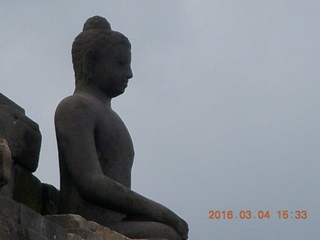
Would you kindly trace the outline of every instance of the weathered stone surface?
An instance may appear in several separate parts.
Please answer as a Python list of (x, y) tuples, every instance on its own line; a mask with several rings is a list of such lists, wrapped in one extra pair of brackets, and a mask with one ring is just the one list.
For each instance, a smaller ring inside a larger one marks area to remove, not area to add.
[(49, 215), (56, 214), (57, 212), (59, 197), (59, 190), (57, 190), (54, 186), (47, 184), (42, 184), (42, 205), (41, 214), (44, 215)]
[(0, 103), (1, 105), (5, 105), (9, 106), (9, 107), (14, 109), (24, 114), (25, 114), (25, 110), (14, 102), (1, 93), (0, 94)]
[(20, 217), (20, 208), (19, 204), (11, 199), (8, 198), (3, 196), (0, 196), (0, 217), (7, 219), (13, 222), (18, 222)]
[[(40, 235), (41, 234), (30, 229), (24, 227), (18, 223), (10, 221), (11, 220), (1, 217), (0, 218), (0, 239), (3, 240), (50, 240)], [(62, 239), (60, 240), (64, 240), (66, 239)]]
[(13, 200), (3, 196), (0, 196), (0, 240), (67, 240), (67, 233), (65, 229), (59, 225), (42, 216), (26, 206)]
[(12, 163), (11, 152), (7, 142), (5, 139), (0, 138), (0, 188), (8, 184), (10, 180), (11, 176), (12, 168)]
[(13, 199), (18, 202), (24, 204), (35, 211), (39, 213), (41, 213), (40, 212), (42, 208), (42, 185), (38, 178), (37, 178), (28, 171), (22, 167), (18, 165), (14, 165), (14, 188)]
[(3, 240), (67, 240), (67, 233), (65, 229), (59, 225), (45, 218), (31, 209), (26, 206), (6, 197), (0, 196), (0, 239)]
[[(50, 220), (62, 226), (67, 230), (68, 234), (68, 240), (78, 240), (82, 239), (91, 240), (101, 240), (99, 239), (108, 240), (144, 240), (142, 239), (132, 239), (122, 235), (114, 231), (95, 222), (89, 221), (78, 215), (72, 214), (64, 214), (62, 215), (49, 215), (45, 217)], [(166, 239), (154, 238), (144, 239), (147, 240), (164, 240)], [(79, 235), (82, 238), (78, 238)]]
[(121, 240), (130, 239), (116, 232), (111, 230), (111, 229), (104, 227), (97, 223), (92, 221), (88, 221), (87, 224), (88, 229), (93, 232), (99, 235), (104, 239)]
[(13, 164), (11, 178), (8, 184), (1, 188), (0, 192), (0, 196), (4, 196), (13, 199), (18, 202), (24, 204), (42, 215), (55, 214), (57, 213), (57, 206), (59, 199), (59, 191), (54, 186), (47, 184), (42, 184), (33, 174), (22, 167), (18, 165)]
[[(144, 240), (142, 239), (131, 239), (126, 237), (100, 225), (94, 222), (88, 221), (77, 215), (54, 215), (42, 216), (26, 206), (22, 204), (2, 196), (0, 196), (0, 240)], [(147, 240), (166, 240), (164, 239), (144, 239)], [(51, 220), (55, 220), (58, 224)], [(61, 224), (65, 226), (64, 228)]]
[(72, 233), (68, 233), (68, 240), (83, 240), (79, 235)]
[(20, 230), (20, 228), (18, 224), (12, 221), (11, 221), (7, 218), (1, 216), (0, 219), (0, 239), (3, 240), (8, 240), (19, 239), (18, 237), (18, 233)]
[(77, 228), (82, 229), (89, 230), (87, 222), (84, 218), (79, 215), (71, 214), (60, 214), (58, 215), (49, 215), (45, 216), (45, 217), (54, 222), (60, 225), (66, 229), (72, 229)]
[(44, 217), (43, 218), (43, 224), (42, 235), (48, 239), (49, 240), (54, 240), (67, 239), (67, 231), (61, 226), (55, 223)]
[(39, 214), (29, 208), (23, 204), (20, 204), (20, 219), (19, 223), (24, 227), (32, 230), (41, 234), (42, 233), (43, 225), (43, 217)]
[[(14, 182), (14, 173), (13, 169), (12, 168), (11, 177), (8, 183), (9, 184), (7, 184), (0, 189), (0, 196), (4, 196), (9, 198), (12, 199), (13, 199)], [(13, 168), (15, 166), (11, 167)], [(14, 166), (14, 163), (13, 164)]]
[(88, 240), (105, 240), (102, 237), (88, 230), (76, 228), (74, 229), (67, 229), (68, 232), (73, 233), (79, 236), (83, 239)]
[(0, 137), (6, 139), (9, 145), (11, 151), (12, 157), (16, 163), (21, 165), (33, 173), (37, 169), (38, 165), (39, 155), (41, 144), (41, 135), (38, 124), (34, 122), (30, 119), (24, 115), (24, 113), (7, 105), (0, 104)]
[[(34, 230), (30, 229), (20, 226), (18, 226), (19, 231), (18, 232), (18, 240), (49, 240), (47, 239), (36, 232)], [(11, 240), (11, 238), (9, 239)]]

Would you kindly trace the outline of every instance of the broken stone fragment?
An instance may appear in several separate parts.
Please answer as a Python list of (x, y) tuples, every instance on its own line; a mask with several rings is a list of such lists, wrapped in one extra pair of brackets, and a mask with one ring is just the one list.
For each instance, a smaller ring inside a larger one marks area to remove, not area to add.
[(12, 163), (11, 152), (7, 142), (5, 139), (0, 138), (0, 188), (8, 184), (11, 177), (12, 167)]
[(0, 137), (6, 139), (10, 148), (12, 157), (16, 164), (18, 164), (26, 168), (28, 171), (33, 172), (37, 169), (38, 165), (40, 149), (41, 145), (41, 135), (38, 124), (33, 121), (26, 116), (23, 109), (9, 99), (4, 96), (5, 95), (0, 94)]

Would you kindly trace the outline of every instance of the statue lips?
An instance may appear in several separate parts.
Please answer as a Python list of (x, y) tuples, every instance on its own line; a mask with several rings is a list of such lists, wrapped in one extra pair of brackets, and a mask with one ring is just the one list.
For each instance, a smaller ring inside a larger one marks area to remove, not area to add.
[(128, 85), (128, 81), (129, 80), (125, 79), (121, 82), (123, 82), (123, 86), (126, 88)]

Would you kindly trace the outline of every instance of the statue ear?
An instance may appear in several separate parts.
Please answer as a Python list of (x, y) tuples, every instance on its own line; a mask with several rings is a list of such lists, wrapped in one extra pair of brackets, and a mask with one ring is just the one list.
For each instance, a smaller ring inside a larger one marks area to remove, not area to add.
[(83, 59), (83, 68), (84, 78), (86, 81), (91, 79), (92, 77), (92, 73), (93, 57), (93, 51), (90, 49), (88, 49), (85, 53)]

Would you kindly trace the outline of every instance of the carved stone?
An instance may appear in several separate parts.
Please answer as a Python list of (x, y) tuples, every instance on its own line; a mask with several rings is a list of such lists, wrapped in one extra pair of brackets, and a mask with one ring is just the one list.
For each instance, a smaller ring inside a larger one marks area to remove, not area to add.
[(9, 148), (8, 144), (6, 140), (0, 138), (0, 189), (4, 186), (8, 184), (10, 180), (11, 176), (12, 168), (12, 163), (11, 152)]
[[(92, 240), (96, 239), (109, 240), (139, 240), (137, 239), (131, 239), (124, 236), (108, 228), (102, 226), (94, 222), (85, 220), (84, 218), (78, 215), (70, 214), (63, 214), (59, 215), (49, 215), (45, 217), (50, 220), (63, 227), (68, 233), (72, 237), (74, 237), (73, 240), (78, 238), (80, 236), (84, 239), (88, 239)], [(146, 239), (139, 239), (142, 240), (164, 240), (166, 239), (154, 238), (150, 238)]]
[(67, 240), (67, 233), (65, 229), (59, 225), (42, 216), (26, 206), (6, 197), (0, 196), (0, 239), (3, 240)]
[(24, 168), (18, 165), (14, 165), (14, 179), (13, 199), (18, 202), (24, 204), (35, 211), (39, 213), (41, 212), (42, 206), (42, 185), (39, 179), (32, 174)]
[(39, 155), (41, 144), (41, 136), (38, 124), (33, 121), (26, 116), (23, 109), (2, 94), (0, 94), (0, 137), (6, 139), (10, 148), (12, 157), (17, 165), (18, 164), (24, 167), (31, 172), (33, 172), (38, 168)]
[(0, 105), (5, 105), (17, 111), (23, 113), (21, 114), (25, 114), (25, 110), (14, 102), (1, 93), (0, 94)]
[(40, 213), (43, 215), (56, 214), (57, 212), (59, 197), (59, 191), (53, 186), (49, 184), (44, 184), (43, 182), (42, 187), (42, 208)]

